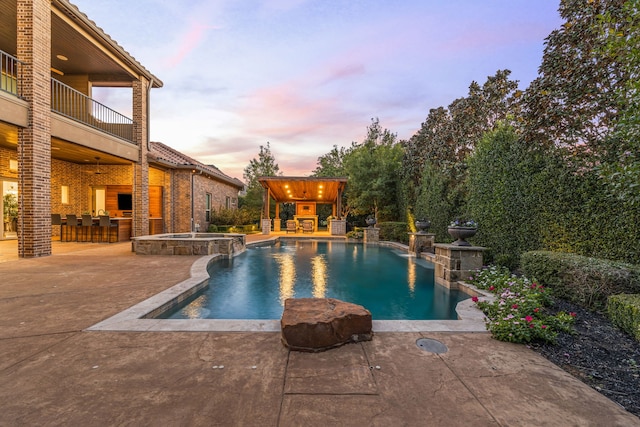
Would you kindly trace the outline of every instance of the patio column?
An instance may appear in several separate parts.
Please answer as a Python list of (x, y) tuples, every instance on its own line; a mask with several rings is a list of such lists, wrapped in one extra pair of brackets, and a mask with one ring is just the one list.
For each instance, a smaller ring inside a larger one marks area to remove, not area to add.
[(27, 126), (18, 130), (18, 224), (18, 256), (24, 258), (37, 257), (51, 255), (51, 186), (51, 70), (51, 4), (49, 0), (17, 0), (17, 57), (23, 64), (22, 94), (29, 107), (28, 121)]
[(149, 208), (148, 204), (149, 196), (149, 182), (148, 145), (148, 109), (150, 82), (141, 76), (133, 84), (133, 109), (134, 131), (134, 140), (140, 149), (138, 160), (134, 165), (133, 196), (134, 201), (132, 236), (140, 236), (149, 234)]
[(281, 229), (280, 210), (280, 203), (276, 202), (275, 205), (275, 210), (274, 227), (274, 231), (279, 232)]
[(269, 210), (270, 206), (270, 190), (267, 188), (265, 188), (263, 199), (263, 213), (261, 221), (261, 225), (262, 233), (266, 235), (270, 234), (271, 228), (271, 222)]

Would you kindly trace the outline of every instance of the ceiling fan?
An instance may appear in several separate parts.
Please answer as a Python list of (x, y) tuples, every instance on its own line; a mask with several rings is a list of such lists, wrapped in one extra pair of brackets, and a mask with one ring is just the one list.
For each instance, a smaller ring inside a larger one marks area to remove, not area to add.
[(97, 175), (106, 174), (106, 172), (102, 172), (100, 169), (100, 157), (95, 157), (96, 163), (96, 169), (93, 171), (88, 171), (86, 172), (92, 174)]
[(303, 191), (303, 197), (290, 197), (291, 200), (307, 200), (307, 192), (305, 191)]

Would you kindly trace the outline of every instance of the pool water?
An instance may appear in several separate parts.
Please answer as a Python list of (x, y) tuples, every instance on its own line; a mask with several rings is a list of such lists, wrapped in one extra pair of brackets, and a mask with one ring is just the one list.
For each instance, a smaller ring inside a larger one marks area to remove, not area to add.
[(455, 307), (457, 303), (470, 297), (465, 293), (448, 289), (434, 283), (433, 264), (387, 247), (328, 241), (297, 240), (279, 242), (273, 245), (251, 248), (235, 258), (214, 261), (209, 270), (209, 286), (188, 300), (181, 306), (160, 317), (171, 319), (280, 319), (286, 298), (329, 297), (361, 305), (370, 311), (374, 320), (415, 320), (456, 319)]

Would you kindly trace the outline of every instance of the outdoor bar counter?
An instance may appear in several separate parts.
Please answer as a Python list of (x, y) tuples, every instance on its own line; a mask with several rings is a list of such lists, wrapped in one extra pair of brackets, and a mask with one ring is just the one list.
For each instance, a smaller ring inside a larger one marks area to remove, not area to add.
[(110, 220), (118, 224), (118, 242), (127, 241), (131, 240), (132, 222), (132, 218), (122, 217), (111, 217)]

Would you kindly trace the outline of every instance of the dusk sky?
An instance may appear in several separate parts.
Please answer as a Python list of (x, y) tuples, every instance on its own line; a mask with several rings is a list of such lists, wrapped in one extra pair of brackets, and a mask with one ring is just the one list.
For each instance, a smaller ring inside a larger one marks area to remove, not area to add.
[[(242, 179), (243, 170), (268, 141), (284, 176), (308, 176), (315, 169), (318, 157), (329, 152), (333, 145), (348, 147), (352, 141), (362, 142), (372, 118), (379, 117), (381, 126), (397, 134), (399, 139), (408, 139), (417, 131), (431, 108), (449, 105), (454, 99), (466, 96), (472, 80), (482, 84), (499, 69), (510, 69), (523, 90), (536, 77), (546, 36), (562, 23), (557, 12), (559, 0), (414, 0), (410, 1), (254, 0), (70, 0), (76, 6), (165, 84), (151, 93), (151, 139), (166, 144), (206, 164), (214, 164), (229, 176)], [(121, 90), (95, 91), (95, 98), (131, 117), (130, 94)]]

